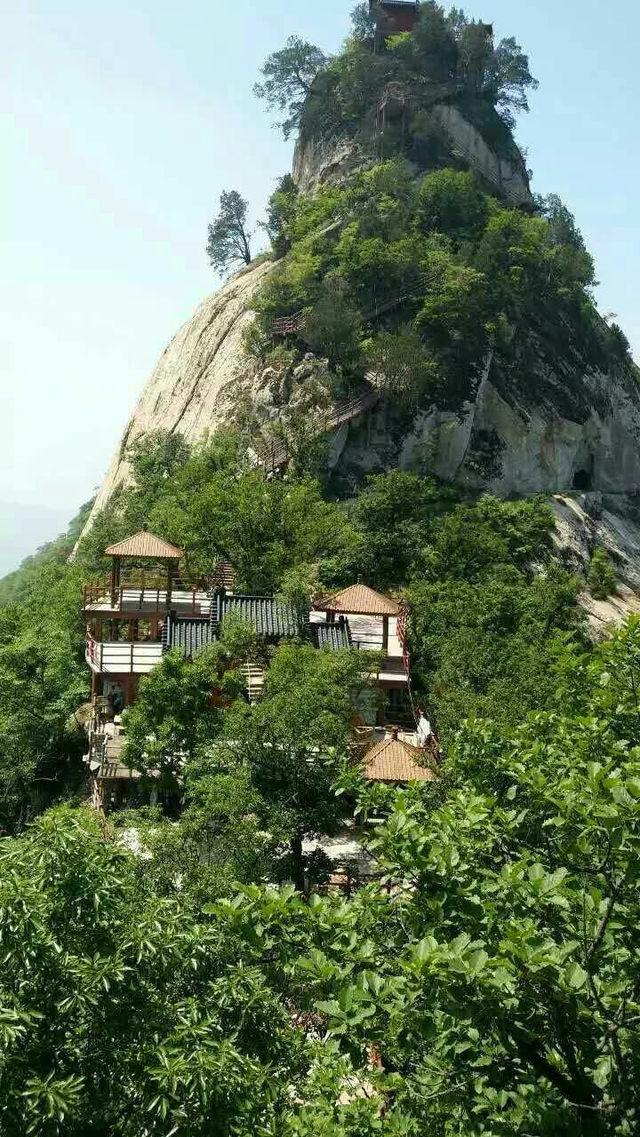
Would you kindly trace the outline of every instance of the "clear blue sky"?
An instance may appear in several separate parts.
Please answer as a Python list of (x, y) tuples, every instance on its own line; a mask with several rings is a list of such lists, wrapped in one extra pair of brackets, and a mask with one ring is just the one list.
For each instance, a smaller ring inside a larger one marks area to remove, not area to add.
[[(329, 51), (337, 48), (347, 29), (352, 0), (182, 0), (181, 4), (162, 0), (14, 0), (4, 22), (1, 105), (3, 171), (1, 182), (2, 274), (0, 285), (0, 422), (0, 500), (76, 508), (100, 480), (135, 400), (166, 343), (200, 300), (217, 286), (204, 253), (206, 230), (223, 188), (239, 188), (259, 217), (276, 178), (290, 167), (292, 143), (284, 145), (251, 92), (261, 61), (294, 31)], [(600, 310), (615, 311), (640, 357), (640, 318), (637, 299), (640, 269), (639, 146), (640, 90), (637, 65), (640, 7), (635, 0), (623, 0), (612, 9), (592, 0), (469, 0), (466, 13), (494, 21), (498, 36), (515, 35), (528, 51), (541, 88), (532, 98), (532, 114), (521, 119), (517, 138), (528, 150), (536, 192), (557, 191), (573, 210), (597, 262)]]

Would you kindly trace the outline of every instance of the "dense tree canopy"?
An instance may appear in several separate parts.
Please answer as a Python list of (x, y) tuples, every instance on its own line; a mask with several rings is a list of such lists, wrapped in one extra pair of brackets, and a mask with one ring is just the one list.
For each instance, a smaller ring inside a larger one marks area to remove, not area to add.
[(305, 136), (358, 130), (364, 118), (373, 111), (385, 86), (396, 82), (411, 90), (416, 109), (429, 105), (429, 86), (434, 83), (451, 84), (451, 91), (467, 106), (474, 98), (480, 109), (487, 109), (488, 117), (480, 114), (478, 124), (483, 130), (500, 123), (508, 129), (502, 136), (509, 140), (516, 113), (528, 110), (528, 92), (539, 86), (530, 71), (528, 56), (512, 36), (495, 43), (492, 28), (481, 21), (469, 20), (462, 11), (454, 7), (448, 12), (432, 0), (427, 0), (420, 6), (420, 15), (413, 32), (391, 36), (374, 52), (375, 9), (372, 13), (367, 3), (357, 4), (352, 13), (352, 34), (341, 52), (329, 59), (316, 47), (292, 35), (283, 49), (270, 55), (262, 68), (263, 81), (255, 85), (255, 94), (266, 101), (268, 108), (286, 114), (279, 124), (286, 138), (297, 129)]
[[(397, 793), (386, 823), (372, 834), (372, 848), (393, 896), (373, 885), (347, 902), (316, 898), (309, 904), (272, 888), (244, 887), (232, 900), (210, 903), (193, 877), (171, 892), (168, 873), (133, 853), (107, 839), (86, 811), (56, 810), (34, 824), (27, 835), (0, 844), (0, 938), (3, 942), (0, 1123), (10, 1133), (195, 1134), (212, 1125), (218, 1133), (357, 1137), (384, 1130), (402, 1137), (481, 1135), (588, 1133), (629, 1137), (637, 1130), (640, 1048), (637, 968), (640, 787), (637, 692), (640, 626), (636, 623), (591, 654), (569, 647), (557, 656), (558, 701), (514, 729), (477, 721), (461, 732), (441, 786)], [(273, 687), (276, 699), (292, 661), (284, 657)]]
[(539, 203), (535, 214), (507, 207), (483, 192), (473, 174), (448, 167), (416, 179), (412, 168), (401, 158), (385, 161), (352, 178), (346, 186), (322, 188), (314, 197), (289, 197), (280, 240), (291, 246), (254, 302), (263, 334), (254, 353), (269, 363), (271, 320), (306, 309), (308, 313), (303, 350), (310, 344), (318, 355), (328, 358), (335, 394), (361, 382), (367, 370), (378, 374), (386, 396), (400, 403), (413, 400), (425, 407), (434, 400), (458, 408), (465, 398), (472, 398), (490, 352), (496, 380), (507, 388), (532, 389), (540, 380), (541, 356), (552, 371), (571, 342), (572, 358), (607, 368), (620, 356), (619, 342), (598, 316), (592, 304), (593, 264), (570, 214), (556, 197)]

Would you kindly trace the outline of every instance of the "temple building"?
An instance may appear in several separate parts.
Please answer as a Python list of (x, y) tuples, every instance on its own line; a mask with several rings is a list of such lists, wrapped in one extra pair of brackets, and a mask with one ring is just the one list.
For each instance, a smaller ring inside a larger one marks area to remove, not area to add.
[(376, 16), (375, 44), (376, 49), (384, 44), (385, 39), (389, 36), (412, 31), (418, 19), (420, 4), (414, 0), (369, 0), (370, 12)]
[[(240, 594), (233, 591), (234, 573), (230, 565), (218, 565), (208, 580), (190, 578), (183, 564), (184, 550), (144, 530), (104, 550), (112, 561), (108, 577), (85, 584), (82, 611), (86, 627), (86, 660), (91, 671), (92, 718), (89, 730), (89, 761), (95, 806), (115, 808), (135, 797), (141, 779), (120, 761), (125, 743), (121, 714), (136, 701), (140, 677), (149, 674), (170, 650), (192, 659), (220, 638), (225, 618), (235, 615), (268, 645), (275, 646), (291, 640), (306, 641), (319, 650), (375, 652), (376, 664), (372, 687), (354, 703), (354, 741), (393, 741), (407, 760), (414, 739), (425, 745), (416, 733), (419, 722), (411, 701), (410, 660), (406, 639), (408, 614), (405, 606), (359, 582), (301, 612), (275, 596)], [(261, 697), (266, 679), (263, 668), (248, 659), (243, 665), (246, 698), (251, 702)], [(411, 764), (406, 760), (403, 769), (411, 775)], [(416, 779), (424, 778), (418, 762)]]

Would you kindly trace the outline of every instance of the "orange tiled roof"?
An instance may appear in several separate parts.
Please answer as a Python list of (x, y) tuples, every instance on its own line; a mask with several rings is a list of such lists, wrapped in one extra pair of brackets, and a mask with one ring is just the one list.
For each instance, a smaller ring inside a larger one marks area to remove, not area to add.
[(391, 782), (405, 782), (421, 780), (428, 781), (436, 780), (437, 775), (432, 767), (422, 765), (426, 757), (425, 751), (391, 736), (375, 744), (364, 757), (364, 775), (367, 780)]
[(185, 551), (156, 536), (144, 530), (124, 540), (105, 549), (105, 555), (112, 556), (125, 556), (158, 559), (182, 559)]
[(397, 616), (401, 610), (398, 602), (379, 593), (365, 585), (358, 583), (329, 598), (322, 604), (322, 608), (339, 613), (349, 613), (355, 615), (388, 616)]

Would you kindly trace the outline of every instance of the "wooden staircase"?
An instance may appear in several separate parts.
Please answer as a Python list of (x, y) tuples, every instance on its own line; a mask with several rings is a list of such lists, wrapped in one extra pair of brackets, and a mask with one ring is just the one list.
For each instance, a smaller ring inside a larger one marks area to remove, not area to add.
[(250, 702), (254, 702), (262, 696), (264, 690), (265, 676), (264, 671), (253, 664), (247, 663), (242, 668), (242, 672), (245, 678), (246, 690)]

